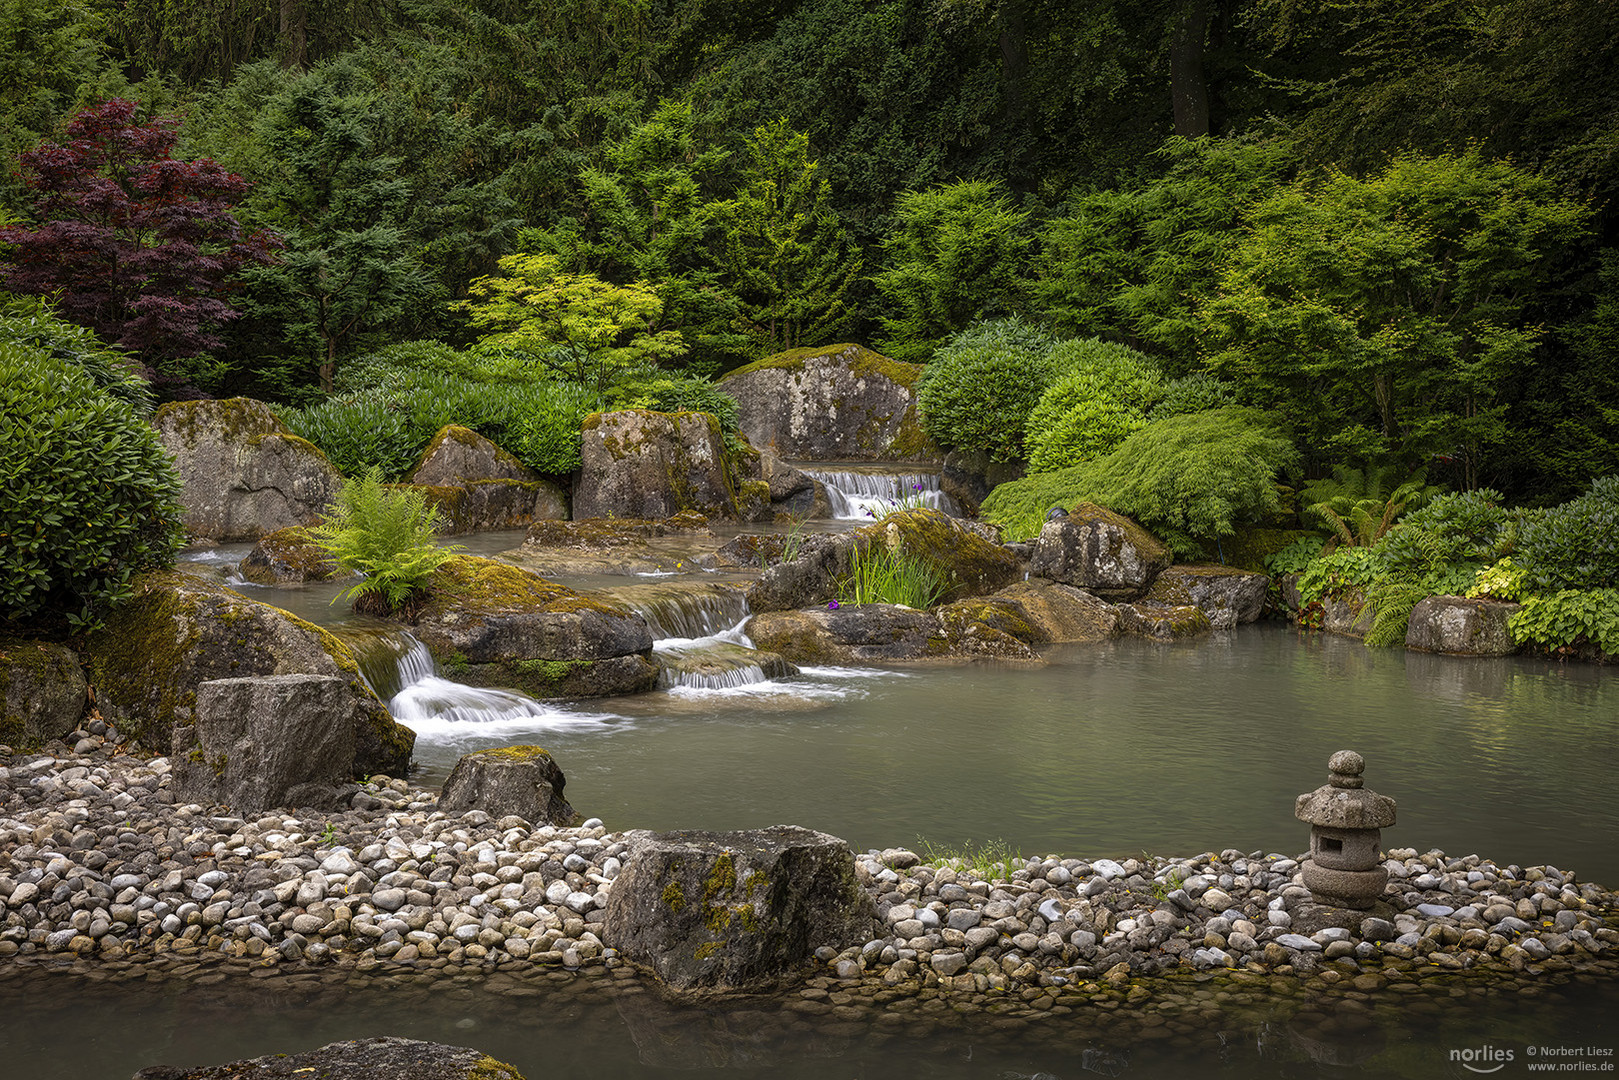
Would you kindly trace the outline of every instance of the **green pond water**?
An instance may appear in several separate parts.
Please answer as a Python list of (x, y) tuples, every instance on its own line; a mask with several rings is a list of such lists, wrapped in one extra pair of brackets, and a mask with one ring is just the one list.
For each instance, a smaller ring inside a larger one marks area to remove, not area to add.
[[(1295, 796), (1325, 782), (1327, 756), (1346, 747), (1366, 756), (1368, 786), (1398, 800), (1398, 824), (1383, 832), (1384, 847), (1436, 848), (1522, 866), (1549, 864), (1612, 887), (1619, 882), (1619, 688), (1613, 670), (1520, 659), (1466, 660), (1384, 650), (1269, 623), (1171, 647), (1134, 639), (1049, 650), (1044, 667), (984, 664), (858, 669), (808, 668), (799, 677), (726, 689), (679, 689), (626, 698), (524, 706), (495, 718), (439, 717), (417, 721), (417, 783), (437, 785), (461, 752), (531, 742), (549, 748), (566, 774), (569, 801), (614, 829), (743, 828), (792, 822), (841, 836), (857, 849), (903, 845), (951, 848), (997, 840), (1028, 856), (1188, 855), (1227, 848), (1297, 855), (1308, 848), (1308, 827), (1291, 816)], [(584, 1072), (603, 1077), (665, 1076), (674, 1070), (760, 1076), (1068, 1078), (1097, 1074), (1139, 1076), (1470, 1076), (1446, 1050), (1493, 1043), (1517, 1048), (1509, 1075), (1523, 1074), (1528, 1045), (1615, 1045), (1619, 997), (1611, 983), (1556, 987), (1533, 999), (1443, 985), (1430, 986), (1343, 1043), (1311, 1034), (1312, 1015), (1281, 997), (1195, 1020), (1195, 1034), (1173, 1043), (1121, 1045), (1068, 1017), (1010, 1039), (975, 1027), (968, 1017), (834, 1034), (798, 1029), (748, 1042), (754, 1022), (710, 1013), (669, 1014), (646, 998), (603, 995), (513, 1000), (474, 984), (419, 991), (345, 988), (338, 1004), (315, 988), (261, 992), (246, 1009), (224, 986), (96, 987), (93, 1009), (75, 1007), (86, 986), (65, 975), (50, 990), (0, 983), (10, 1061), (27, 1064), (16, 1076), (126, 1076), (145, 1063), (216, 1061), (386, 1032), (475, 1046), (520, 1066), (531, 1079)], [(343, 620), (328, 588), (244, 591), (328, 623)], [(479, 538), (489, 552), (512, 539)]]

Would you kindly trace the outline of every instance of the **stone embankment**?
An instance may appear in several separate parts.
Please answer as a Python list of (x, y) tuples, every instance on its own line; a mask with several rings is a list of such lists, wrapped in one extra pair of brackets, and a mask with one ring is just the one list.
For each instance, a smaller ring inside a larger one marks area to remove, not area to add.
[[(626, 844), (595, 820), (579, 828), (531, 827), (525, 819), (439, 811), (436, 795), (384, 777), (366, 784), (349, 810), (309, 815), (282, 811), (244, 820), (226, 810), (172, 802), (168, 760), (112, 753), (115, 732), (103, 729), (53, 753), (0, 756), (0, 958), (72, 959), (123, 966), (209, 960), (283, 969), (332, 965), (351, 972), (452, 978), (479, 969), (598, 970), (622, 967), (603, 917)], [(1387, 853), (1391, 885), (1376, 909), (1347, 916), (1312, 904), (1292, 858), (1231, 852), (1168, 860), (1023, 859), (992, 882), (965, 868), (925, 864), (912, 852), (896, 849), (856, 856), (856, 875), (873, 896), (877, 919), (864, 942), (829, 942), (816, 953), (823, 966), (802, 992), (804, 1008), (881, 1008), (907, 995), (944, 993), (1022, 1015), (1089, 1000), (1131, 1004), (1143, 993), (1140, 976), (1222, 974), (1240, 982), (1306, 980), (1365, 993), (1467, 971), (1508, 980), (1570, 975), (1612, 978), (1619, 970), (1615, 894), (1551, 867), (1524, 868), (1408, 850)]]

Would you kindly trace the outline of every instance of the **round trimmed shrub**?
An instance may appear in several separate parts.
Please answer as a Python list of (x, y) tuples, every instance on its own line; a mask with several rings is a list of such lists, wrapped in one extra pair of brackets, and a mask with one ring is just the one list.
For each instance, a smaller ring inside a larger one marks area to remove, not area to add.
[(1013, 318), (982, 323), (955, 336), (930, 359), (917, 383), (917, 399), (923, 430), (940, 445), (963, 451), (981, 451), (998, 463), (1025, 458), (1024, 423), (1051, 378), (1053, 371), (1048, 356), (1055, 342), (1048, 333)]
[(1094, 339), (1078, 339), (1061, 342), (1050, 354), (1049, 362), (1059, 373), (1028, 416), (1025, 433), (1031, 471), (1040, 472), (1065, 468), (1108, 453), (1147, 423), (1147, 413), (1164, 394), (1167, 386), (1159, 369), (1150, 358), (1126, 346)]
[(143, 570), (171, 565), (183, 539), (178, 501), (180, 483), (173, 464), (152, 430), (129, 404), (103, 393), (81, 369), (42, 351), (0, 341), (0, 623), (49, 631), (88, 628), (111, 606), (130, 595), (132, 576)]

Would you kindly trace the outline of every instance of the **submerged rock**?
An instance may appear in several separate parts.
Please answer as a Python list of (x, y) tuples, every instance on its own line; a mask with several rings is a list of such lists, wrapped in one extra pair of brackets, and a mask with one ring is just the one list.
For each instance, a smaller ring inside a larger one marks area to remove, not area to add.
[(1521, 608), (1518, 604), (1482, 599), (1474, 599), (1452, 596), (1433, 596), (1421, 600), (1413, 610), (1408, 623), (1407, 647), (1423, 651), (1466, 656), (1505, 656), (1518, 652), (1518, 647), (1508, 625), (1508, 619)]
[(109, 613), (104, 626), (86, 640), (85, 657), (98, 702), (142, 747), (162, 753), (171, 752), (173, 728), (191, 724), (199, 685), (211, 680), (255, 676), (304, 674), (342, 677), (354, 707), (341, 710), (354, 724), (353, 774), (383, 773), (401, 775), (408, 769), (415, 734), (395, 722), (365, 682), (352, 652), (333, 634), (282, 610), (249, 599), (221, 585), (175, 572), (154, 572), (137, 578), (132, 598)]
[(335, 1080), (525, 1080), (514, 1067), (499, 1062), (478, 1050), (388, 1036), (332, 1043), (315, 1050), (291, 1054), (279, 1053), (212, 1066), (184, 1067), (161, 1065), (141, 1069), (132, 1080), (315, 1080), (320, 1077)]
[(167, 404), (158, 409), (151, 420), (166, 449), (174, 456), (183, 488), (181, 496), (183, 526), (194, 537), (226, 542), (253, 540), (282, 528), (314, 523), (327, 508), (343, 479), (319, 449), (291, 433), (264, 403), (242, 397), (221, 401), (186, 401)]
[(818, 348), (802, 348), (780, 353), (731, 372), (718, 385), (739, 402), (739, 426), (752, 444), (787, 458), (818, 460), (913, 460), (939, 456), (922, 431), (916, 413), (914, 387), (922, 366), (897, 362), (854, 343)]
[(724, 833), (691, 831), (657, 834), (641, 831), (624, 834), (629, 847), (611, 893), (605, 918), (607, 941), (628, 962), (646, 968), (671, 990), (757, 991), (771, 988), (810, 960), (817, 947), (858, 945), (872, 938), (875, 912), (871, 901), (856, 881), (852, 853), (841, 839), (796, 826), (778, 826), (766, 829)]
[(1132, 600), (1144, 595), (1160, 573), (1169, 567), (1173, 558), (1169, 548), (1134, 521), (1094, 504), (1081, 503), (1064, 516), (1045, 522), (1029, 564), (1030, 575), (1082, 588), (1108, 601)]
[(566, 827), (578, 826), (583, 819), (564, 798), (565, 777), (548, 751), (536, 746), (511, 746), (480, 751), (461, 756), (444, 785), (439, 800), (439, 808), (450, 813), (475, 809), (483, 811), (496, 820), (514, 814), (536, 826), (547, 824)]

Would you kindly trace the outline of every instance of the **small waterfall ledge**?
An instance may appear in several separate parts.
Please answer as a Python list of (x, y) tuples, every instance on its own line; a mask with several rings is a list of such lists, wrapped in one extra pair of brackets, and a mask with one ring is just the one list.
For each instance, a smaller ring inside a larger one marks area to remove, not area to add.
[(952, 516), (960, 516), (960, 509), (941, 486), (939, 473), (915, 471), (880, 472), (869, 468), (838, 470), (803, 468), (803, 472), (824, 485), (833, 517), (839, 520), (870, 520), (898, 508), (931, 508)]

